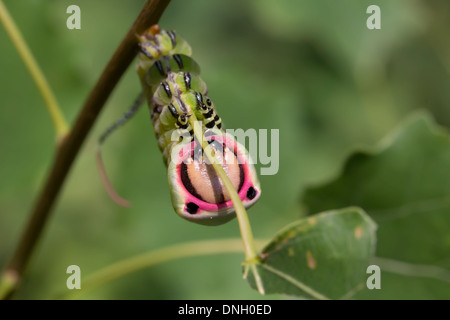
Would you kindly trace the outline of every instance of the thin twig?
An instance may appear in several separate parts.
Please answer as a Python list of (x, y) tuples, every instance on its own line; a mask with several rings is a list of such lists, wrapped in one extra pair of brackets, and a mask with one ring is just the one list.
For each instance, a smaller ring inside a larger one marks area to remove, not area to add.
[(237, 192), (228, 176), (221, 165), (213, 155), (209, 146), (201, 130), (198, 125), (197, 127), (198, 122), (194, 113), (189, 119), (189, 122), (193, 129), (194, 133), (209, 161), (220, 178), (231, 198), (235, 210), (239, 225), (241, 236), (243, 242), (245, 255), (244, 268), (244, 278), (246, 278), (249, 270), (250, 269), (254, 276), (258, 291), (262, 294), (264, 294), (264, 288), (256, 266), (259, 262), (256, 249), (255, 248), (254, 238), (248, 216), (244, 206)]
[(109, 96), (137, 53), (136, 48), (137, 41), (136, 36), (152, 25), (157, 23), (170, 0), (147, 0), (138, 17), (107, 64), (97, 83), (88, 97), (73, 127), (66, 137), (58, 146), (52, 167), (46, 181), (30, 214), (29, 219), (11, 259), (3, 273), (0, 283), (0, 288), (4, 287), (1, 282), (7, 280), (8, 285), (1, 298), (10, 297), (17, 288), (22, 277), (26, 266), (47, 221), (72, 165), (83, 143)]
[(397, 274), (404, 275), (402, 276), (418, 277), (435, 279), (440, 281), (450, 283), (450, 271), (443, 267), (432, 265), (419, 264), (401, 261), (398, 260), (380, 257), (374, 257), (372, 260), (374, 264), (379, 265), (382, 271)]
[(66, 120), (48, 83), (44, 75), (36, 61), (31, 51), (28, 47), (19, 30), (2, 1), (0, 0), (0, 20), (4, 26), (17, 51), (21, 57), (30, 74), (37, 86), (42, 96), (55, 128), (57, 138), (56, 141), (60, 140), (67, 134), (69, 127)]
[(198, 120), (193, 112), (189, 119), (189, 123), (193, 129), (195, 137), (196, 137), (209, 161), (220, 178), (230, 196), (235, 209), (245, 250), (244, 249), (246, 263), (257, 259), (257, 253), (254, 244), (254, 239), (247, 213), (237, 192), (228, 176), (221, 165), (211, 152), (211, 149), (203, 135), (201, 128), (198, 124)]
[[(173, 245), (151, 251), (119, 261), (113, 264), (109, 265), (86, 277), (83, 281), (82, 288), (76, 292), (72, 291), (68, 293), (67, 292), (57, 298), (65, 299), (68, 298), (73, 299), (109, 282), (132, 273), (155, 265), (182, 258), (206, 255), (232, 253), (239, 253), (243, 251), (242, 243), (242, 239), (237, 239), (204, 240), (178, 244)], [(260, 248), (267, 242), (264, 240), (256, 240), (256, 245)]]

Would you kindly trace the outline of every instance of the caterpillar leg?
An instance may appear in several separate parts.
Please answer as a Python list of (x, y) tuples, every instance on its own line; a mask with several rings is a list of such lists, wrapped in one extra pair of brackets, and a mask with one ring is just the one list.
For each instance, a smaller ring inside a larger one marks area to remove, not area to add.
[(132, 105), (126, 113), (103, 132), (98, 141), (98, 146), (96, 154), (96, 158), (97, 168), (99, 172), (100, 177), (105, 189), (112, 200), (118, 204), (125, 207), (129, 207), (131, 204), (128, 200), (124, 199), (118, 195), (111, 183), (107, 175), (103, 161), (101, 151), (101, 147), (105, 141), (108, 136), (113, 132), (120, 127), (130, 119), (139, 109), (143, 103), (144, 97), (142, 93), (140, 93)]

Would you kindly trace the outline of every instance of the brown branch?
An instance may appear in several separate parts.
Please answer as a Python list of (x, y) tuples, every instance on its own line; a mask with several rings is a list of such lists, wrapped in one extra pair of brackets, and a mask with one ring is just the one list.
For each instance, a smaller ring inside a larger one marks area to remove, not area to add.
[(76, 157), (84, 141), (114, 88), (136, 55), (136, 35), (141, 33), (152, 25), (157, 23), (170, 0), (147, 0), (138, 17), (110, 59), (96, 84), (84, 104), (72, 129), (64, 139), (59, 142), (53, 164), (44, 186), (30, 214), (29, 219), (20, 239), (19, 243), (12, 257), (3, 274), (3, 280), (8, 279), (10, 290), (5, 296), (10, 297), (17, 288), (32, 253), (49, 217), (51, 211), (60, 193), (65, 180)]

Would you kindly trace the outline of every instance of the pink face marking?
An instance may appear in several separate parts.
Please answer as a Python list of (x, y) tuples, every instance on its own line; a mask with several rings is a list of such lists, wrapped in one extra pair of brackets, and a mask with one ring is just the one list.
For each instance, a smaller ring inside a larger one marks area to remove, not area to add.
[[(199, 150), (196, 142), (193, 141), (182, 148), (178, 153), (178, 159), (175, 159), (176, 165), (175, 181), (177, 188), (177, 194), (178, 200), (183, 200), (180, 204), (180, 215), (189, 220), (201, 223), (201, 220), (211, 220), (212, 218), (221, 217), (224, 222), (234, 217), (234, 209), (233, 204), (227, 192), (219, 178), (210, 164), (203, 163), (201, 159), (195, 159), (194, 154), (195, 150)], [(208, 142), (213, 145), (214, 149), (222, 148), (221, 152), (215, 152), (222, 155), (222, 165), (237, 191), (240, 198), (245, 207), (249, 207), (257, 201), (260, 195), (260, 189), (253, 166), (249, 161), (247, 154), (244, 148), (231, 137), (224, 135), (216, 135), (207, 137)]]

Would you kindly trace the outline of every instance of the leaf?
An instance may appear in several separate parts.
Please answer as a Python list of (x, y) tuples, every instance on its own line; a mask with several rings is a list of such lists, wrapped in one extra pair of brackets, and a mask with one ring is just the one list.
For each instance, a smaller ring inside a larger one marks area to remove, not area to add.
[(366, 290), (360, 297), (408, 299), (450, 298), (450, 256), (450, 142), (448, 133), (439, 127), (427, 115), (421, 114), (408, 121), (385, 145), (371, 152), (356, 152), (350, 156), (344, 167), (342, 174), (333, 181), (322, 186), (308, 189), (302, 199), (310, 212), (352, 205), (361, 207), (373, 218), (379, 227), (377, 235), (378, 239), (376, 255), (380, 257), (374, 263), (379, 263), (383, 276), (381, 282), (385, 284), (381, 290)]
[[(281, 293), (317, 299), (335, 299), (348, 297), (363, 284), (368, 263), (374, 252), (375, 246), (375, 234), (376, 226), (363, 210), (355, 207), (321, 213), (308, 218), (299, 220), (283, 229), (262, 251), (259, 264), (256, 265), (266, 294), (275, 293)], [(252, 274), (249, 274), (248, 279), (252, 287), (257, 288)]]

